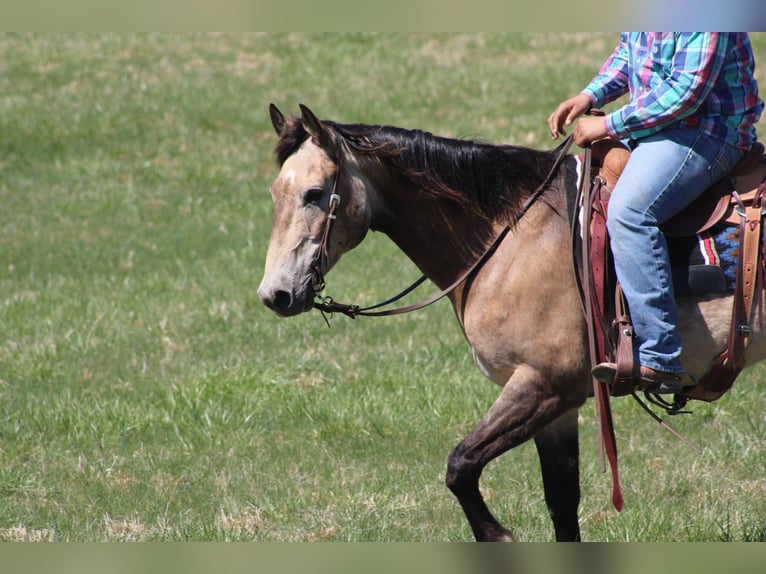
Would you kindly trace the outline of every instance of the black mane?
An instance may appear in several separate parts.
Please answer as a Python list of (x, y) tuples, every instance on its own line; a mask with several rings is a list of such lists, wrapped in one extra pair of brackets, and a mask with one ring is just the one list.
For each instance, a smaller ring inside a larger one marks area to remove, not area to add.
[[(512, 145), (497, 145), (479, 141), (447, 138), (419, 130), (410, 130), (396, 127), (358, 124), (339, 124), (324, 120), (324, 125), (330, 129), (336, 140), (343, 140), (355, 153), (377, 157), (397, 175), (412, 182), (420, 192), (449, 199), (465, 209), (483, 216), (490, 220), (513, 220), (525, 198), (535, 191), (548, 175), (555, 161), (557, 152), (536, 150)], [(299, 118), (288, 119), (275, 150), (277, 161), (281, 164), (309, 137)]]

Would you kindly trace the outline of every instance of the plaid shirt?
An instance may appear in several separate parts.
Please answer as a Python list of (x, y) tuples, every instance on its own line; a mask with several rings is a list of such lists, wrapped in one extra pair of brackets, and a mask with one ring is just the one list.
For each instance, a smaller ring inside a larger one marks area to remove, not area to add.
[(740, 148), (748, 148), (756, 139), (754, 124), (758, 121), (764, 105), (758, 95), (757, 83), (754, 77), (754, 59), (748, 35), (744, 33), (659, 33), (638, 32), (621, 34), (620, 42), (599, 73), (583, 91), (590, 97), (594, 106), (599, 107), (629, 92), (629, 103), (605, 117), (607, 132), (615, 139), (640, 139), (668, 127), (697, 129)]

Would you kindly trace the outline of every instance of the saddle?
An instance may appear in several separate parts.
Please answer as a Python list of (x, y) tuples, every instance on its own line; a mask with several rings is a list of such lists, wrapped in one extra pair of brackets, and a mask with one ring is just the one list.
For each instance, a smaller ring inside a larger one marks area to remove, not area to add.
[[(738, 227), (739, 234), (731, 327), (726, 348), (719, 351), (713, 360), (711, 368), (699, 378), (699, 384), (676, 396), (669, 412), (678, 411), (691, 399), (713, 402), (728, 392), (745, 364), (745, 353), (752, 328), (757, 301), (763, 301), (764, 279), (764, 244), (762, 231), (766, 217), (766, 160), (763, 143), (757, 142), (730, 173), (699, 196), (695, 202), (660, 227), (669, 239), (695, 236), (721, 224)], [(590, 235), (585, 243), (584, 266), (590, 265), (585, 276), (592, 318), (589, 324), (593, 363), (608, 361), (618, 364), (618, 372), (614, 384), (607, 390), (612, 396), (633, 393), (633, 331), (628, 307), (614, 273), (606, 228), (609, 197), (630, 155), (628, 148), (613, 140), (603, 140), (592, 144), (589, 176), (591, 185), (585, 220), (589, 222)], [(671, 405), (662, 400), (662, 407)]]

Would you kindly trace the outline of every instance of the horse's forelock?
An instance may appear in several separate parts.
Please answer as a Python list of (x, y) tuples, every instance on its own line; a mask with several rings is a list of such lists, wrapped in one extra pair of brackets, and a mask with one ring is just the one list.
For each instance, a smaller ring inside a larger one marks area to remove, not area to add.
[[(292, 116), (286, 119), (284, 126), (274, 150), (277, 163), (281, 165), (311, 136), (307, 131), (301, 118)], [(330, 156), (334, 158), (337, 154), (335, 148), (338, 144), (338, 139), (346, 139), (338, 134), (338, 124), (328, 121), (323, 121), (322, 123), (327, 132), (328, 137), (323, 145)]]
[(284, 126), (274, 150), (278, 165), (282, 165), (300, 146), (308, 137), (308, 133), (305, 129), (301, 120), (295, 116), (291, 116), (285, 120)]

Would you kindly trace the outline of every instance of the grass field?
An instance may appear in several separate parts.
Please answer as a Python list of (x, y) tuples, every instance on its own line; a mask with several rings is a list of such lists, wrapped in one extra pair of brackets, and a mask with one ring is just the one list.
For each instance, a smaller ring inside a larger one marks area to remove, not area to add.
[[(1, 35), (0, 42), (0, 540), (121, 541), (455, 541), (472, 539), (469, 527), (443, 481), (446, 457), (493, 401), (498, 390), (478, 373), (447, 302), (410, 315), (381, 319), (332, 319), (329, 330), (318, 313), (280, 321), (261, 306), (256, 295), (270, 230), (271, 203), (267, 188), (277, 171), (271, 151), (276, 140), (266, 112), (269, 101), (292, 113), (302, 101), (321, 117), (344, 122), (384, 123), (450, 135), (550, 148), (544, 121), (558, 101), (582, 88), (612, 49), (614, 34), (306, 34), (186, 35)], [(582, 530), (590, 541), (766, 541), (766, 401), (759, 367), (745, 373), (728, 396), (671, 422), (705, 451), (697, 455), (651, 421), (629, 398), (614, 401), (626, 509), (618, 514), (610, 504), (611, 479), (598, 469), (593, 405), (582, 408)], [(482, 486), (493, 512), (523, 540), (552, 540), (534, 447), (526, 444), (488, 466)], [(400, 290), (418, 273), (384, 237), (372, 236), (328, 276), (328, 289), (338, 300), (370, 303)], [(758, 61), (766, 65), (766, 34), (753, 34)]]

